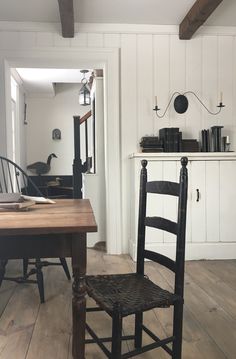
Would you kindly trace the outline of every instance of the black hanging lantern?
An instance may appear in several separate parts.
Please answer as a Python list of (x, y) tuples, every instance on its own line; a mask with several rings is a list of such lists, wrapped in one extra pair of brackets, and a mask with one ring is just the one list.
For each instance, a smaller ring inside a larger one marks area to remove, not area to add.
[(87, 80), (85, 76), (85, 74), (89, 71), (87, 70), (82, 70), (79, 72), (83, 73), (83, 78), (81, 82), (83, 84), (79, 92), (79, 104), (85, 106), (89, 105), (91, 104), (90, 91), (87, 85)]

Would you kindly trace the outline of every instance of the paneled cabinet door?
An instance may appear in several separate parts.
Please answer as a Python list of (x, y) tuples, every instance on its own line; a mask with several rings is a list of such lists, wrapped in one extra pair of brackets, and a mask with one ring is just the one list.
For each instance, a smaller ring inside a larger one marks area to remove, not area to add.
[(220, 223), (219, 219), (220, 211), (220, 192), (219, 187), (220, 180), (219, 171), (220, 161), (206, 161), (206, 181), (205, 179), (206, 187), (205, 191), (206, 193), (206, 241), (211, 243), (215, 242), (219, 242), (220, 228)]
[(191, 175), (191, 198), (189, 198), (189, 205), (191, 205), (191, 209), (192, 239), (191, 237), (192, 242), (206, 242), (206, 184), (205, 177), (206, 173), (205, 168), (205, 161), (192, 161), (191, 164), (190, 177)]
[(220, 166), (220, 242), (236, 242), (236, 161), (221, 161)]
[(207, 242), (219, 242), (219, 161), (191, 161), (191, 211), (192, 233), (192, 243)]

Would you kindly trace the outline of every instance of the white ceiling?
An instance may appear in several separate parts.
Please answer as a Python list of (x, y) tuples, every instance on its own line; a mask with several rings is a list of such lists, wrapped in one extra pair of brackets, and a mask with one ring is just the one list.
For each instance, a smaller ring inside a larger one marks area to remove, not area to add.
[[(116, 23), (143, 24), (178, 25), (196, 0), (74, 0), (75, 21), (82, 23)], [(58, 0), (0, 0), (0, 21), (22, 21), (45, 22), (59, 22)], [(206, 25), (225, 26), (236, 26), (236, 0), (224, 0), (207, 21)]]
[[(74, 69), (52, 69), (30, 68), (17, 68), (16, 71), (20, 77), (21, 80), (26, 91), (28, 96), (33, 97), (37, 97), (41, 96), (46, 97), (51, 97), (55, 95), (55, 88), (54, 84), (59, 83), (81, 83), (83, 76), (80, 70)], [(91, 70), (85, 75), (85, 76), (88, 81), (91, 74)]]
[[(75, 21), (81, 23), (114, 23), (171, 25), (179, 25), (184, 17), (195, 2), (195, 0), (74, 0)], [(60, 22), (60, 20), (57, 0), (0, 0), (0, 21)], [(68, 83), (72, 82), (77, 83), (81, 83), (81, 75), (80, 70), (46, 69), (17, 69), (26, 90), (32, 96), (42, 95), (51, 96), (55, 93), (54, 83)], [(209, 18), (206, 23), (207, 25), (222, 26), (236, 26), (236, 0), (224, 0)]]

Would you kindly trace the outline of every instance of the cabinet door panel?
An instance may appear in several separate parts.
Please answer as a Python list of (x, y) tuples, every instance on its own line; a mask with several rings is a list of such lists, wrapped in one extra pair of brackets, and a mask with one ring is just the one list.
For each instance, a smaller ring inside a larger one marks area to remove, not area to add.
[[(163, 196), (156, 194), (148, 194), (147, 205), (147, 216), (158, 216), (162, 217), (163, 215)], [(148, 176), (148, 181), (162, 180), (163, 178), (163, 161), (149, 161), (148, 164), (147, 168)], [(147, 243), (163, 242), (163, 231), (155, 229), (148, 227), (146, 227), (146, 243), (149, 244)]]
[(221, 161), (220, 166), (220, 242), (235, 242), (236, 238), (236, 161)]
[(191, 179), (192, 185), (191, 202), (192, 236), (192, 242), (206, 242), (206, 191), (205, 168), (205, 161), (192, 161), (191, 166)]
[(219, 184), (219, 161), (207, 161), (206, 164), (206, 238), (207, 242), (219, 242)]
[[(175, 222), (177, 221), (177, 198), (174, 196), (165, 195), (167, 196), (164, 196), (163, 209), (163, 217)], [(172, 181), (177, 182), (177, 161), (163, 161), (163, 180)], [(176, 242), (176, 236), (172, 234), (167, 232), (163, 232), (164, 238), (164, 242)]]

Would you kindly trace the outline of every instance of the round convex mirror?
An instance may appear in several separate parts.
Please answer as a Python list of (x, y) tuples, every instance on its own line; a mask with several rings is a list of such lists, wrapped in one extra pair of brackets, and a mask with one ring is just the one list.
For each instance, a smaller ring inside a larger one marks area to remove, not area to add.
[(176, 112), (181, 114), (186, 112), (188, 108), (188, 100), (186, 96), (184, 95), (179, 95), (175, 98), (174, 103), (174, 107)]

